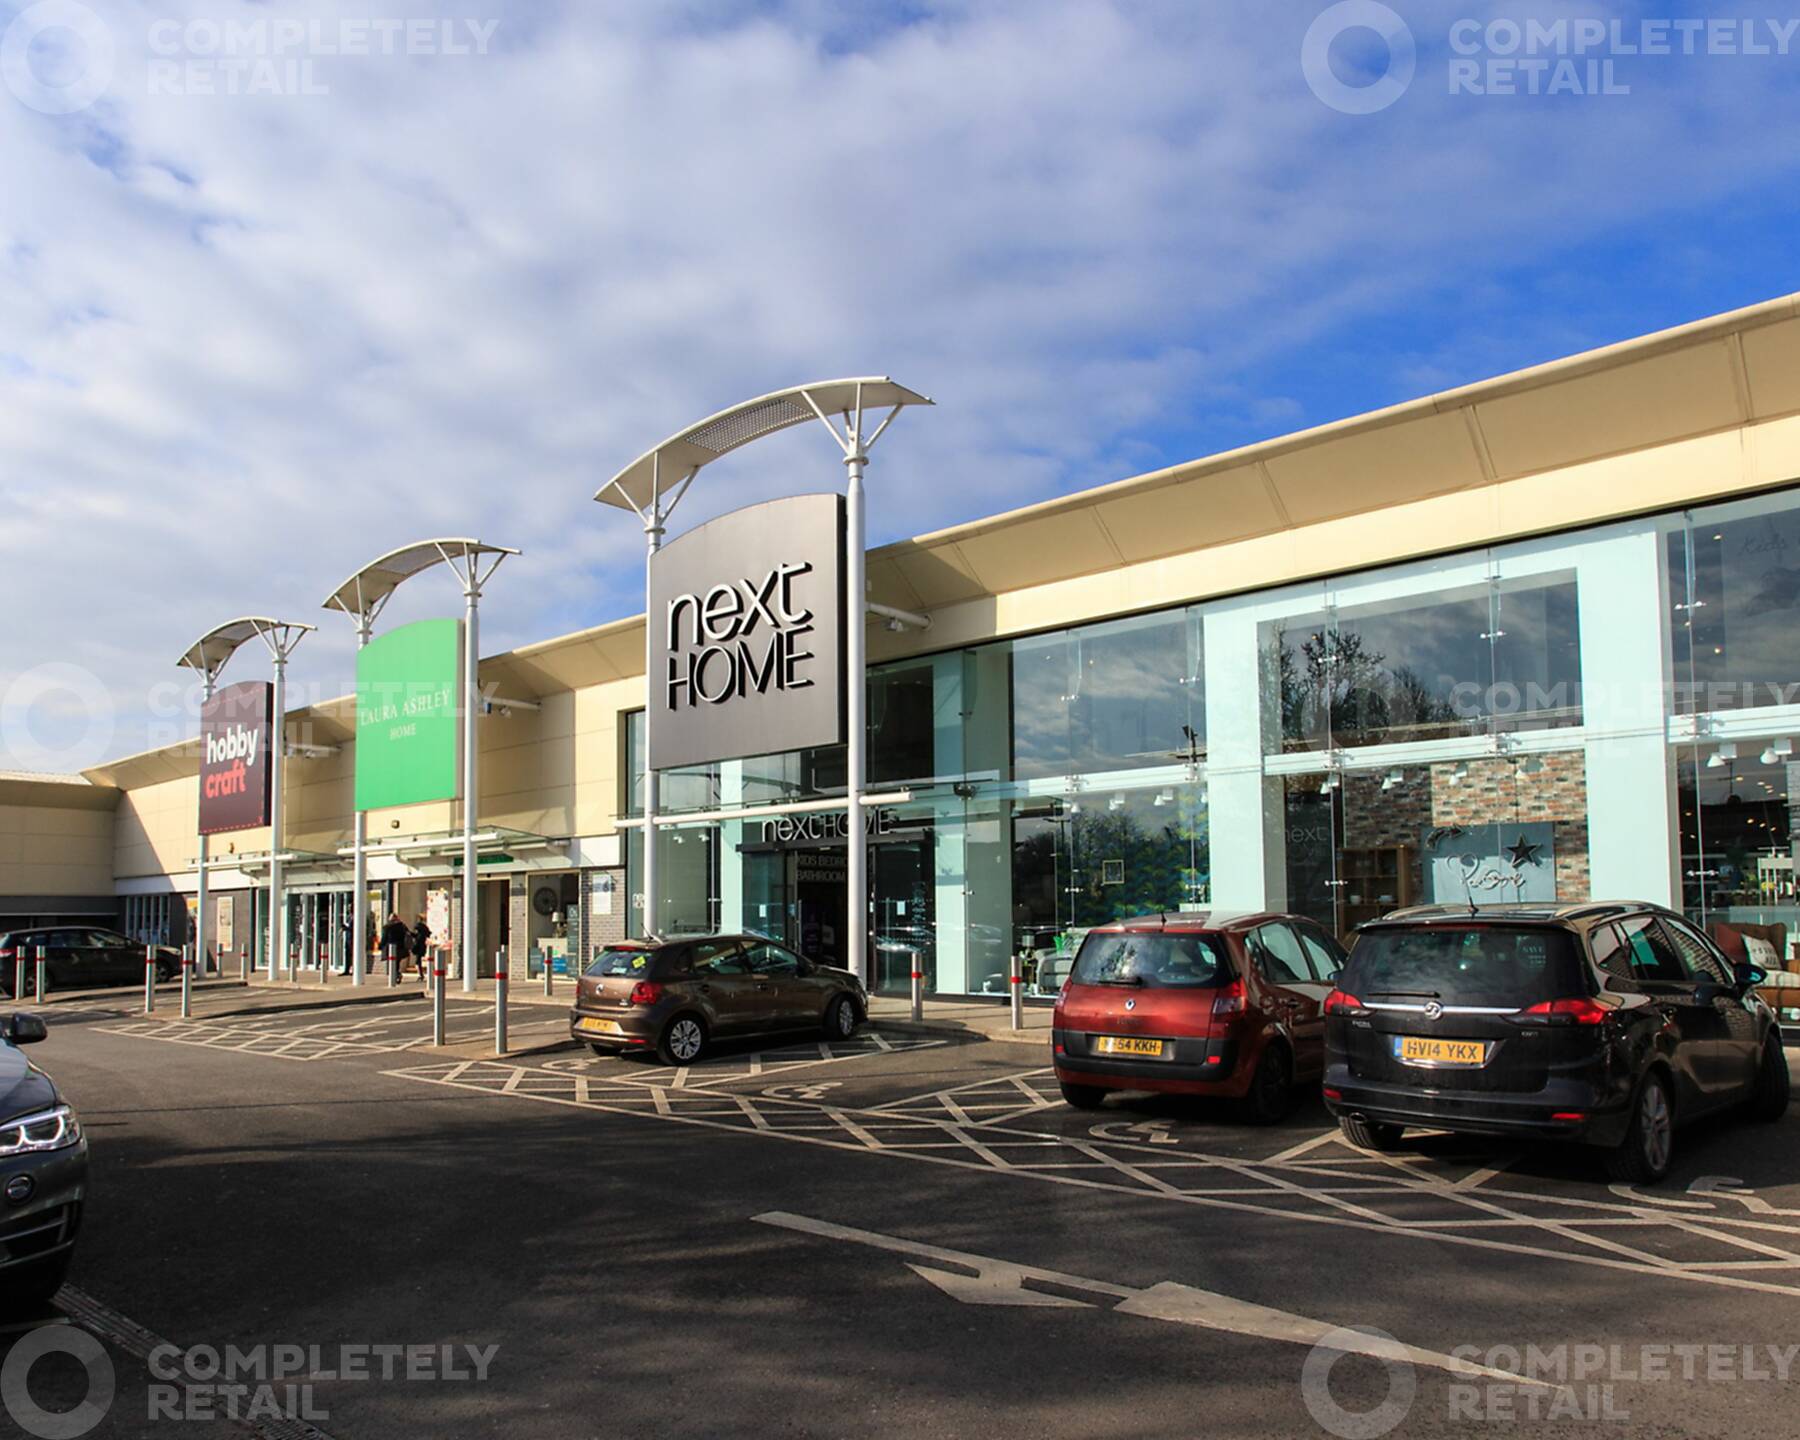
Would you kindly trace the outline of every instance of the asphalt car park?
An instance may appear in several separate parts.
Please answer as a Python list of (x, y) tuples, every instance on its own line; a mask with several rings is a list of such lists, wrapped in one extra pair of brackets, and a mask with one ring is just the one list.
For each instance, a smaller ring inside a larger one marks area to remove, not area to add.
[[(692, 1067), (597, 1055), (566, 1040), (567, 1011), (518, 1006), (512, 1028), (520, 1054), (492, 1056), (492, 1004), (450, 995), (451, 1046), (431, 1046), (429, 1013), (416, 994), (269, 1012), (147, 1017), (109, 1001), (66, 1008), (34, 1053), (82, 1113), (92, 1149), (93, 1192), (70, 1291), (36, 1319), (98, 1330), (118, 1379), (104, 1434), (166, 1433), (171, 1422), (148, 1419), (153, 1345), (498, 1345), (487, 1381), (356, 1381), (311, 1356), (313, 1429), (334, 1437), (529, 1427), (534, 1434), (819, 1433), (1189, 1434), (1199, 1405), (1213, 1434), (1327, 1433), (1305, 1391), (1311, 1337), (1338, 1326), (1377, 1326), (1411, 1349), (1416, 1390), (1397, 1434), (1447, 1429), (1469, 1383), (1433, 1360), (1456, 1348), (1590, 1343), (1786, 1345), (1800, 1288), (1800, 1124), (1717, 1126), (1683, 1140), (1672, 1175), (1652, 1190), (1612, 1185), (1587, 1153), (1412, 1131), (1392, 1154), (1356, 1151), (1311, 1097), (1276, 1125), (1251, 1125), (1231, 1102), (1125, 1092), (1086, 1112), (1062, 1104), (1047, 1048), (888, 1028), (724, 1044)], [(1778, 1435), (1800, 1377), (1762, 1378), (1736, 1384), (1618, 1379), (1610, 1402), (1648, 1429)], [(1353, 1352), (1332, 1370), (1331, 1403), (1369, 1410), (1390, 1393), (1385, 1360)], [(1543, 1388), (1479, 1379), (1483, 1414), (1505, 1432)], [(75, 1399), (81, 1374), (45, 1360), (40, 1399)]]

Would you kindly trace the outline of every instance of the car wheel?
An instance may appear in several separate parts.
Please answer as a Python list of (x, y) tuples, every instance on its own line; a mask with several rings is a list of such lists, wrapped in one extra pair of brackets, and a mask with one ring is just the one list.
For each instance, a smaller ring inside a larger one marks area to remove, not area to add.
[(1788, 1107), (1791, 1085), (1789, 1069), (1779, 1035), (1772, 1031), (1766, 1040), (1755, 1093), (1750, 1109), (1753, 1119), (1764, 1122), (1774, 1122), (1784, 1115)]
[(828, 1038), (836, 1040), (847, 1040), (853, 1036), (859, 1023), (856, 1007), (847, 996), (839, 996), (832, 1003), (826, 1013), (824, 1028)]
[(1652, 1072), (1643, 1082), (1634, 1101), (1631, 1121), (1620, 1144), (1607, 1152), (1607, 1168), (1612, 1180), (1633, 1184), (1652, 1183), (1664, 1177), (1670, 1168), (1673, 1148), (1674, 1118), (1666, 1083), (1658, 1073)]
[(62, 1287), (70, 1267), (73, 1252), (65, 1252), (61, 1257), (18, 1268), (9, 1275), (4, 1297), (0, 1302), (0, 1313), (19, 1313), (47, 1304)]
[(1293, 1097), (1292, 1061), (1286, 1046), (1275, 1040), (1265, 1046), (1259, 1060), (1246, 1097), (1251, 1119), (1258, 1124), (1275, 1124), (1285, 1117), (1292, 1109)]
[(1404, 1132), (1404, 1126), (1371, 1121), (1356, 1115), (1341, 1115), (1340, 1128), (1345, 1139), (1357, 1148), (1374, 1152), (1388, 1152), (1397, 1148)]
[(664, 1029), (657, 1045), (657, 1054), (664, 1064), (674, 1067), (684, 1067), (697, 1062), (705, 1052), (707, 1041), (705, 1024), (697, 1015), (679, 1014), (671, 1019)]
[(1106, 1088), (1061, 1082), (1060, 1087), (1062, 1097), (1067, 1104), (1076, 1109), (1083, 1110), (1094, 1110), (1100, 1108), (1104, 1101), (1107, 1092)]

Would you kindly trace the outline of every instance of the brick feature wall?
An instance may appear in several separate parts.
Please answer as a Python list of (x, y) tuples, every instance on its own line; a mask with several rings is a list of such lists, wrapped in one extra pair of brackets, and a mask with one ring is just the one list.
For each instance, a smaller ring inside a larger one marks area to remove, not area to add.
[[(1403, 766), (1404, 779), (1385, 792), (1381, 787), (1382, 772), (1344, 776), (1344, 845), (1349, 850), (1401, 844), (1413, 847), (1415, 895), (1424, 898), (1423, 836), (1429, 828), (1454, 825), (1466, 828), (1544, 822), (1553, 824), (1556, 893), (1559, 900), (1589, 899), (1590, 882), (1585, 755), (1579, 750), (1542, 755), (1543, 770), (1525, 775), (1514, 758), (1437, 763), (1428, 767)], [(1459, 784), (1448, 779), (1461, 762), (1469, 772)]]

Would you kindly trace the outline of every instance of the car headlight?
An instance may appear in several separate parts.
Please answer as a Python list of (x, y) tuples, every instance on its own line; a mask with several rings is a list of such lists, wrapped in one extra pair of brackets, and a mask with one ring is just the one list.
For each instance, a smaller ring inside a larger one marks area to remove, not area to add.
[(0, 1156), (11, 1156), (64, 1149), (77, 1144), (81, 1138), (80, 1122), (73, 1108), (65, 1104), (51, 1109), (0, 1123)]

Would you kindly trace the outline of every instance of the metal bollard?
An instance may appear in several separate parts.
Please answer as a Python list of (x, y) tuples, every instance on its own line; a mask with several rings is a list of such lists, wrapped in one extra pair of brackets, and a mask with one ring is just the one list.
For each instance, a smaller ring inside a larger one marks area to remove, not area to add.
[(12, 994), (15, 1002), (23, 1002), (26, 991), (26, 962), (24, 946), (21, 946), (17, 954), (15, 965), (15, 974)]
[(153, 1013), (155, 1008), (155, 985), (156, 975), (154, 946), (146, 944), (146, 959), (144, 993), (144, 1011), (146, 1015)]
[(921, 1022), (923, 1018), (923, 988), (924, 972), (915, 967), (911, 973), (911, 1020), (916, 1023)]
[(191, 1019), (192, 988), (195, 962), (193, 955), (192, 947), (184, 947), (182, 966), (180, 1004), (181, 1019)]
[(495, 1054), (504, 1057), (508, 1048), (508, 993), (509, 979), (505, 949), (496, 952), (496, 991)]
[(553, 998), (553, 987), (554, 981), (552, 957), (547, 954), (543, 956), (542, 974), (544, 994), (546, 998)]
[(399, 982), (399, 962), (396, 956), (391, 953), (386, 958), (386, 967), (388, 988), (395, 988)]
[(319, 956), (320, 984), (328, 987), (330, 979), (330, 965), (329, 944), (319, 946)]
[(431, 991), (433, 1010), (433, 1045), (439, 1047), (445, 1045), (445, 988), (444, 984), (445, 972), (442, 967), (441, 951), (439, 960), (433, 964), (430, 972), (432, 981)]
[(249, 964), (249, 944), (239, 946), (240, 968), (240, 982), (248, 984)]
[(47, 955), (45, 946), (39, 945), (37, 949), (35, 976), (35, 996), (41, 1004), (47, 996)]
[(1023, 976), (1021, 972), (1020, 957), (1013, 957), (1009, 979), (1011, 1017), (1011, 1030), (1020, 1031), (1024, 1029), (1023, 984)]

